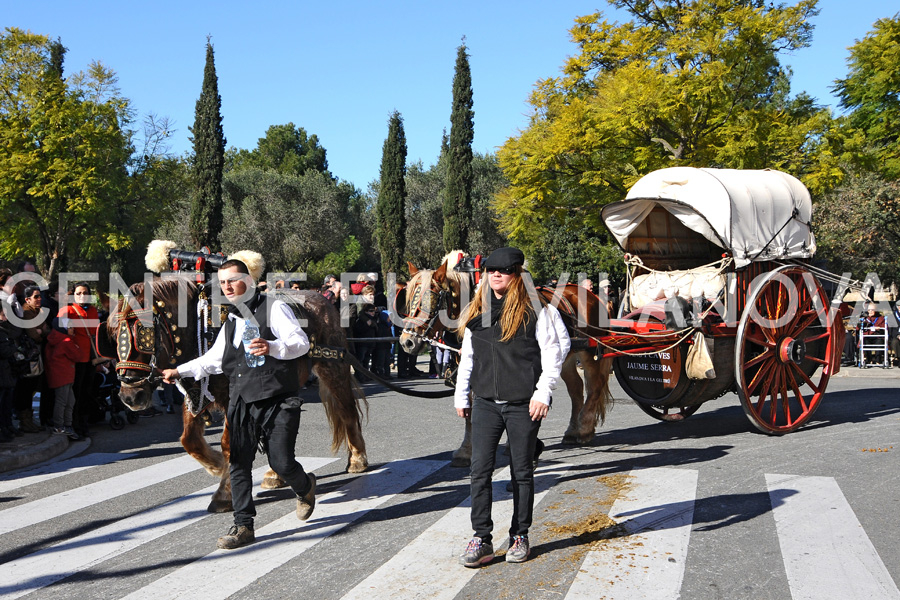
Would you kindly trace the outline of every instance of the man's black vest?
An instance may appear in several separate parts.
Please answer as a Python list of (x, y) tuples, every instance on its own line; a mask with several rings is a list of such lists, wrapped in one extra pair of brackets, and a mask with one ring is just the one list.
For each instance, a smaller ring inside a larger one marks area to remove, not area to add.
[(535, 336), (537, 319), (535, 313), (529, 308), (526, 320), (512, 338), (506, 342), (499, 341), (502, 336), (502, 330), (498, 318), (493, 318), (491, 327), (481, 327), (481, 314), (467, 325), (471, 334), (474, 354), (473, 369), (470, 379), (470, 388), (476, 396), (497, 401), (520, 403), (530, 401), (542, 372), (540, 347)]
[[(299, 359), (279, 360), (267, 354), (264, 364), (258, 367), (249, 367), (246, 362), (244, 349), (242, 344), (236, 349), (233, 343), (237, 320), (229, 317), (226, 322), (222, 333), (225, 337), (225, 349), (222, 362), (223, 373), (229, 377), (231, 402), (236, 402), (240, 396), (245, 402), (250, 403), (297, 392), (300, 388), (298, 368)], [(269, 327), (269, 319), (272, 301), (262, 295), (253, 313), (260, 330), (260, 338), (267, 340), (275, 340), (275, 335)], [(236, 318), (242, 318), (237, 313)]]

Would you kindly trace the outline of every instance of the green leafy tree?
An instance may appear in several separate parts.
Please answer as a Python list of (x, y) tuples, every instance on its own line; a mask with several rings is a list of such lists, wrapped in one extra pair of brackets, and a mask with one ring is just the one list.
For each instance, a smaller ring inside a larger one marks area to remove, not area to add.
[(349, 235), (345, 240), (341, 248), (327, 254), (320, 260), (313, 260), (306, 266), (307, 280), (312, 286), (323, 282), (325, 275), (330, 274), (338, 276), (342, 273), (353, 271), (360, 260), (363, 252), (362, 246), (355, 236)]
[(851, 272), (855, 278), (863, 279), (868, 272), (877, 272), (882, 283), (900, 282), (900, 254), (897, 250), (900, 246), (900, 181), (887, 179), (876, 173), (862, 171), (851, 173), (838, 188), (827, 194), (817, 202), (814, 213), (813, 226), (817, 244), (817, 258), (827, 259), (833, 272)]
[(193, 147), (193, 171), (195, 187), (190, 216), (191, 239), (193, 246), (198, 248), (204, 246), (215, 248), (219, 246), (219, 234), (222, 228), (222, 181), (226, 140), (222, 126), (221, 103), (215, 66), (213, 46), (207, 38), (205, 67), (201, 93), (195, 105), (195, 122), (191, 128)]
[(301, 127), (296, 127), (292, 122), (284, 125), (272, 125), (267, 129), (265, 137), (259, 139), (257, 148), (253, 150), (237, 150), (232, 159), (231, 169), (238, 170), (245, 168), (259, 168), (265, 170), (273, 170), (283, 174), (302, 175), (311, 169), (329, 175), (325, 149), (320, 145), (316, 134), (310, 135)]
[(64, 80), (62, 69), (66, 49), (58, 42), (50, 42), (47, 37), (8, 27), (0, 36), (0, 210), (4, 216), (0, 224), (0, 256), (11, 258), (34, 255), (42, 275), (52, 279), (70, 256), (88, 258), (102, 255), (112, 249), (127, 248), (133, 240), (128, 228), (121, 228), (116, 218), (122, 204), (131, 194), (128, 166), (132, 150), (130, 130), (131, 114), (128, 100), (121, 96), (114, 72), (97, 62), (92, 63), (86, 73), (77, 74), (68, 81)]
[(837, 94), (843, 107), (851, 109), (846, 118), (849, 125), (863, 133), (864, 145), (857, 157), (859, 164), (882, 173), (888, 179), (900, 179), (900, 13), (892, 18), (879, 19), (870, 33), (851, 47), (848, 62), (849, 72), (846, 78), (837, 80), (833, 89)]
[(444, 223), (443, 237), (444, 249), (448, 252), (455, 249), (467, 250), (469, 245), (468, 228), (471, 217), (470, 211), (473, 180), (472, 163), (473, 159), (474, 119), (471, 73), (465, 43), (458, 47), (452, 93), (451, 128), (449, 142), (446, 172), (447, 181), (443, 205)]
[(406, 265), (405, 252), (406, 219), (405, 206), (407, 194), (405, 178), (406, 170), (407, 147), (402, 117), (399, 112), (394, 111), (390, 117), (388, 135), (384, 143), (380, 173), (380, 180), (376, 206), (376, 236), (382, 263), (381, 268), (384, 273), (401, 273)]
[(227, 253), (243, 249), (259, 251), (266, 259), (269, 270), (289, 272), (304, 271), (311, 262), (321, 260), (330, 253), (341, 251), (350, 232), (347, 222), (349, 196), (354, 190), (349, 186), (336, 184), (328, 175), (315, 171), (309, 171), (303, 176), (288, 175), (257, 169), (247, 169), (226, 174), (223, 182), (226, 224), (221, 233), (221, 249)]
[[(418, 267), (435, 268), (446, 253), (441, 242), (443, 229), (443, 206), (442, 202), (446, 179), (447, 147), (445, 134), (442, 152), (437, 163), (426, 170), (420, 162), (411, 165), (407, 174), (407, 258)], [(487, 253), (508, 243), (506, 238), (499, 230), (498, 216), (493, 207), (493, 198), (507, 183), (494, 154), (483, 155), (476, 153), (473, 158), (473, 177), (472, 204), (469, 231), (469, 253)]]
[(778, 54), (807, 46), (813, 29), (807, 20), (816, 14), (816, 0), (801, 0), (793, 6), (775, 5), (755, 0), (610, 0), (611, 5), (629, 12), (633, 20), (620, 24), (610, 23), (599, 13), (577, 18), (570, 35), (580, 50), (566, 62), (562, 76), (539, 81), (530, 97), (534, 110), (528, 127), (518, 136), (508, 140), (497, 155), (511, 186), (498, 195), (496, 208), (502, 217), (504, 231), (516, 241), (530, 241), (529, 232), (554, 215), (562, 224), (572, 219), (585, 223), (600, 239), (605, 234), (599, 211), (606, 203), (623, 198), (630, 186), (645, 173), (668, 166), (751, 168), (778, 168), (799, 176), (816, 194), (834, 186), (842, 176), (837, 157), (824, 147), (831, 117), (804, 95), (789, 97), (789, 71), (780, 64)]

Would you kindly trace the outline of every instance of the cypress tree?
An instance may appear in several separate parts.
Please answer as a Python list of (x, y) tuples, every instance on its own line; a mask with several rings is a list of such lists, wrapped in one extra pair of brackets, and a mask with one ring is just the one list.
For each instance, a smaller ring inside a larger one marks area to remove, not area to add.
[(444, 250), (448, 252), (455, 249), (466, 250), (468, 242), (468, 221), (471, 217), (471, 198), (473, 179), (473, 157), (472, 146), (474, 135), (473, 93), (471, 83), (471, 75), (465, 42), (458, 48), (453, 85), (453, 94), (446, 183), (443, 205), (444, 226), (443, 233)]
[(191, 129), (194, 154), (192, 161), (193, 170), (194, 192), (191, 205), (190, 228), (192, 242), (196, 247), (209, 246), (211, 250), (218, 251), (218, 237), (223, 225), (222, 210), (222, 180), (226, 140), (223, 132), (221, 110), (221, 98), (218, 92), (217, 77), (215, 68), (213, 47), (207, 38), (206, 55), (202, 91), (195, 107), (195, 121)]
[(406, 221), (405, 206), (407, 193), (405, 184), (407, 147), (402, 118), (399, 112), (394, 111), (390, 118), (388, 135), (383, 146), (383, 153), (380, 171), (380, 184), (376, 207), (376, 232), (378, 245), (382, 261), (382, 269), (384, 273), (400, 273), (404, 266)]

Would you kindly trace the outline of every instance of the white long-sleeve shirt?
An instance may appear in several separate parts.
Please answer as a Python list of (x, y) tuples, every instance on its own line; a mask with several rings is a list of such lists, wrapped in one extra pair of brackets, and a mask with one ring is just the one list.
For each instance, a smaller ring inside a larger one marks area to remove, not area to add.
[[(571, 343), (568, 333), (557, 309), (549, 305), (543, 307), (537, 318), (535, 336), (540, 349), (542, 371), (531, 399), (550, 406), (552, 392), (555, 388), (561, 373), (561, 367), (570, 349)], [(470, 329), (465, 329), (454, 397), (455, 408), (470, 408), (470, 379), (473, 368), (474, 355)]]
[[(274, 300), (271, 305), (271, 313), (269, 317), (269, 327), (277, 338), (273, 340), (266, 340), (269, 344), (269, 356), (281, 360), (289, 360), (300, 357), (308, 352), (310, 345), (308, 337), (301, 327), (292, 310), (286, 303), (280, 300)], [(219, 332), (213, 345), (204, 355), (180, 365), (177, 370), (182, 377), (191, 377), (198, 379), (222, 372), (222, 362), (226, 342), (224, 325)], [(246, 326), (245, 320), (236, 314), (229, 314), (228, 318), (236, 320), (235, 334), (231, 342), (235, 348), (241, 347), (243, 332)]]

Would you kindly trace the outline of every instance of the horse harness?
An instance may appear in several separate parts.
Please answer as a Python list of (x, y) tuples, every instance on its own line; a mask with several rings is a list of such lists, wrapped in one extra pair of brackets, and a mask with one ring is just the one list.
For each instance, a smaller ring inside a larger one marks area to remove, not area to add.
[[(174, 366), (182, 352), (176, 345), (181, 341), (177, 325), (172, 323), (173, 315), (167, 308), (164, 301), (158, 299), (151, 308), (134, 309), (128, 304), (118, 315), (118, 329), (116, 334), (118, 363), (115, 368), (118, 380), (129, 387), (138, 387), (146, 383), (154, 385), (161, 381), (158, 372), (156, 349), (168, 347), (169, 363)], [(136, 355), (150, 354), (149, 362), (141, 362)], [(129, 371), (137, 371), (147, 374), (141, 377), (125, 374)], [(145, 326), (148, 316), (150, 320), (150, 326)]]

